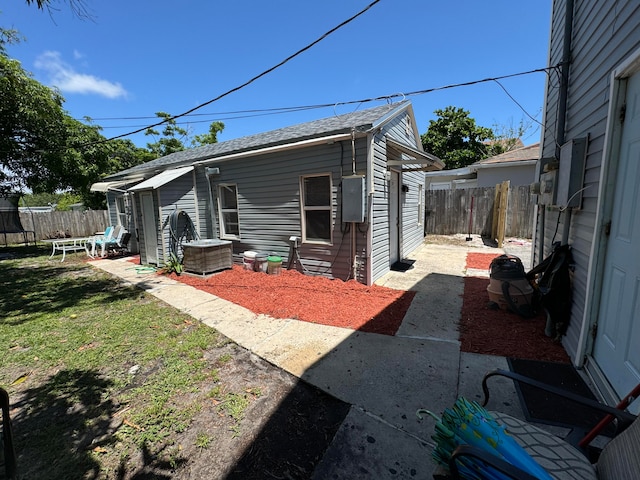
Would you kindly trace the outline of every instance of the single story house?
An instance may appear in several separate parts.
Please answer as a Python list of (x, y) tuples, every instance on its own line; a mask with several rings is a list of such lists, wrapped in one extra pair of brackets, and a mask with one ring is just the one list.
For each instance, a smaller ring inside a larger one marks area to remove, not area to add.
[(535, 263), (549, 255), (555, 242), (571, 245), (574, 264), (570, 322), (562, 343), (576, 366), (585, 370), (608, 401), (614, 404), (640, 382), (640, 53), (640, 3), (636, 1), (601, 2), (597, 0), (553, 0), (548, 64), (556, 70), (549, 73), (544, 100), (544, 112), (541, 154), (536, 171), (540, 181), (533, 247)]
[(507, 180), (511, 182), (511, 186), (522, 186), (534, 183), (536, 176), (536, 167), (539, 156), (540, 143), (515, 149), (474, 163), (466, 167), (455, 169), (431, 172), (425, 173), (427, 190), (454, 190), (458, 188), (469, 188), (492, 187)]
[(423, 151), (411, 102), (403, 101), (301, 124), (174, 153), (117, 173), (92, 186), (92, 190), (106, 192), (111, 223), (123, 225), (134, 233), (134, 249), (139, 250), (142, 264), (164, 265), (173, 253), (180, 254), (181, 242), (188, 238), (215, 239), (231, 242), (234, 261), (241, 262), (245, 252), (252, 251), (281, 256), (284, 267), (297, 269), (305, 273), (346, 280), (352, 278), (369, 286), (400, 260), (421, 244), (424, 238), (424, 172), (444, 167), (439, 159)]

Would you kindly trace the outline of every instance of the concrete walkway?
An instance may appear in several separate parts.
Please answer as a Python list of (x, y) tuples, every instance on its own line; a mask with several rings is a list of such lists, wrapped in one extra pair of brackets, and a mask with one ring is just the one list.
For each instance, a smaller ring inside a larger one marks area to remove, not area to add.
[[(507, 367), (506, 358), (460, 352), (457, 328), (460, 317), (467, 253), (471, 251), (500, 254), (506, 250), (484, 246), (478, 237), (466, 243), (463, 238), (458, 244), (425, 243), (407, 258), (414, 261), (413, 268), (404, 272), (391, 272), (375, 283), (392, 288), (418, 292), (395, 337), (374, 334), (292, 320), (275, 319), (254, 313), (242, 307), (160, 275), (138, 273), (133, 265), (125, 259), (92, 261), (92, 265), (115, 275), (203, 322), (259, 356), (352, 406), (350, 411), (317, 469), (314, 478), (374, 478), (379, 479), (430, 478), (435, 465), (431, 459), (433, 419), (420, 420), (415, 413), (419, 408), (426, 408), (439, 414), (461, 395), (471, 399), (481, 399), (481, 378), (490, 369)], [(492, 383), (492, 399), (488, 407), (523, 418), (513, 385), (509, 381), (498, 379)], [(524, 262), (531, 247), (525, 242), (505, 244), (508, 252), (520, 256)]]

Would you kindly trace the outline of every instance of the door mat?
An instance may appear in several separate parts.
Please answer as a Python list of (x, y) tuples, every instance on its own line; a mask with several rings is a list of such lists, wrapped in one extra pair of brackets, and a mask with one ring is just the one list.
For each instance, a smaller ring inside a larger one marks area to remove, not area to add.
[[(603, 418), (604, 414), (598, 411), (528, 385), (514, 382), (526, 420), (544, 424), (569, 428), (580, 427), (588, 431), (593, 427)], [(512, 372), (517, 373), (584, 397), (597, 401), (590, 389), (571, 364), (508, 358), (509, 368)], [(607, 435), (607, 429), (602, 433)]]
[(415, 260), (409, 260), (403, 259), (403, 260), (395, 262), (395, 263), (391, 265), (390, 269), (393, 271), (402, 272), (404, 272), (413, 268), (413, 264), (415, 263)]

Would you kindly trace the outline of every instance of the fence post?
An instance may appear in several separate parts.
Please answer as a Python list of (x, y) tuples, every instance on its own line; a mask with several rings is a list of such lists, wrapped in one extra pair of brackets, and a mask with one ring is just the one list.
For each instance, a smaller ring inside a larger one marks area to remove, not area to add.
[(510, 181), (508, 180), (496, 185), (496, 200), (494, 204), (494, 211), (498, 217), (494, 216), (492, 232), (496, 231), (494, 238), (497, 242), (498, 248), (502, 248), (505, 236), (508, 207), (508, 198)]

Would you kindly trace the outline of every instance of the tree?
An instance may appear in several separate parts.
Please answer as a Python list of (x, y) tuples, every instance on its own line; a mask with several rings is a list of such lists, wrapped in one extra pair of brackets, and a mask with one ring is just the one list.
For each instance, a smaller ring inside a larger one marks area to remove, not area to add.
[(112, 174), (156, 158), (145, 149), (137, 147), (129, 140), (120, 139), (107, 141), (101, 133), (101, 127), (91, 124), (90, 119), (86, 119), (87, 124), (67, 116), (66, 121), (66, 143), (58, 160), (56, 174), (65, 180), (58, 183), (58, 189), (68, 189), (81, 196), (83, 202), (87, 208), (98, 209), (106, 208), (104, 193), (90, 192), (91, 185), (99, 181), (106, 175)]
[(224, 127), (224, 123), (219, 121), (215, 121), (210, 124), (208, 133), (200, 135), (196, 135), (192, 141), (192, 146), (200, 146), (210, 144), (214, 144), (218, 142), (217, 135), (223, 131)]
[[(184, 142), (188, 137), (188, 131), (178, 125), (171, 115), (165, 112), (156, 112), (156, 116), (164, 120), (162, 133), (162, 137), (151, 143), (147, 143), (147, 147), (157, 158), (171, 154), (176, 152), (185, 150)], [(161, 134), (153, 128), (149, 128), (145, 131), (145, 135), (156, 136)]]
[[(70, 7), (72, 11), (78, 18), (92, 20), (93, 16), (89, 12), (83, 0), (66, 0)], [(52, 5), (52, 0), (26, 0), (26, 4), (30, 5), (35, 3), (38, 9), (42, 10), (46, 10), (50, 13), (55, 9)]]
[(58, 92), (39, 83), (23, 70), (19, 61), (9, 58), (4, 51), (0, 52), (0, 193), (20, 191), (25, 187), (38, 190), (43, 182), (51, 181), (55, 183), (52, 168), (56, 164), (53, 156), (63, 142), (66, 130), (65, 123), (66, 115), (62, 107), (64, 99)]
[(528, 133), (534, 128), (536, 120), (532, 118), (526, 122), (523, 117), (517, 126), (513, 124), (513, 121), (505, 125), (500, 125), (494, 124), (492, 128), (494, 132), (495, 138), (494, 142), (490, 145), (489, 154), (491, 156), (510, 151), (522, 147), (523, 143), (520, 139), (524, 137), (530, 137), (536, 132)]
[(433, 112), (438, 116), (438, 120), (431, 120), (427, 132), (421, 135), (422, 142), (424, 150), (440, 158), (445, 163), (445, 169), (451, 169), (464, 167), (489, 156), (489, 144), (496, 138), (491, 128), (477, 126), (475, 120), (469, 116), (469, 112), (449, 105), (443, 110), (437, 110)]

